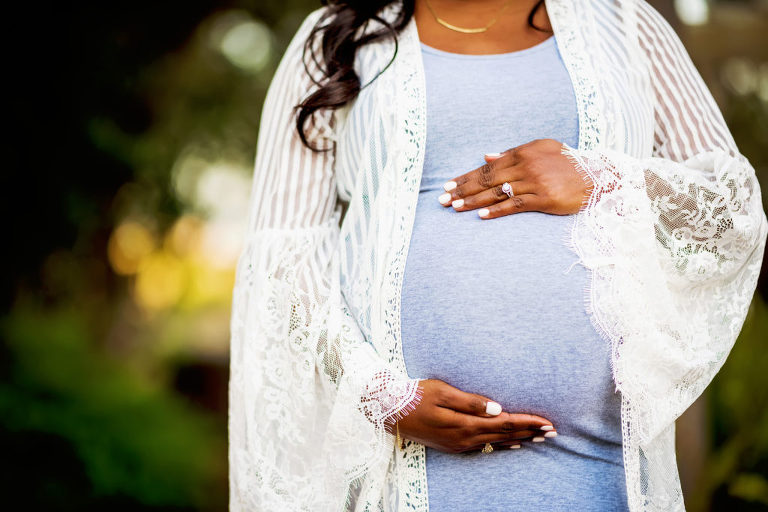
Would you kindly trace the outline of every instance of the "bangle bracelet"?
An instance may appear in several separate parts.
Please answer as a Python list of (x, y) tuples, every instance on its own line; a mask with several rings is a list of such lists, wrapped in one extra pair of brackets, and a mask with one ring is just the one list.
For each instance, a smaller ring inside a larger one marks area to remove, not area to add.
[(404, 445), (404, 439), (400, 436), (399, 431), (399, 422), (396, 422), (396, 446), (398, 446), (401, 450), (405, 448)]

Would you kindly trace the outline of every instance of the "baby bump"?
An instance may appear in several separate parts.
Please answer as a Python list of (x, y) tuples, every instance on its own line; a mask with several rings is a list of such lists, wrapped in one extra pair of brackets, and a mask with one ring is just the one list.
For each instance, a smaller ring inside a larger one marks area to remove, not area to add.
[(589, 276), (586, 269), (575, 262), (578, 257), (565, 245), (574, 217), (528, 212), (487, 220), (480, 219), (475, 212), (457, 212), (439, 205), (431, 196), (419, 198), (404, 275), (401, 302), (401, 328), (403, 352), (408, 373), (412, 377), (441, 379), (462, 390), (482, 394), (499, 402), (506, 411), (537, 413), (551, 420), (562, 434), (604, 437), (620, 443), (619, 402), (612, 383), (609, 345), (594, 329), (585, 310), (584, 296)]

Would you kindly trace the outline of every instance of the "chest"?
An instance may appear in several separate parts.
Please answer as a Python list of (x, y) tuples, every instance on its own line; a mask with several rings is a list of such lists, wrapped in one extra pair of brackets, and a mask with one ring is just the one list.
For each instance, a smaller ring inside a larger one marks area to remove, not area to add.
[(427, 128), (424, 166), (421, 181), (421, 192), (432, 191), (439, 194), (443, 183), (484, 164), (483, 153), (503, 151), (540, 138), (552, 138), (573, 146), (578, 145), (578, 108), (570, 77), (559, 54), (554, 37), (522, 51), (488, 55), (469, 55), (448, 53), (422, 44), (422, 55), (425, 78)]
[[(380, 43), (360, 48), (356, 60), (356, 70), (364, 87), (353, 101), (340, 110), (341, 121), (337, 141), (335, 167), (338, 194), (342, 201), (364, 200), (369, 207), (381, 192), (394, 193), (403, 186), (404, 161), (405, 145), (413, 145), (408, 151), (424, 152), (425, 145), (422, 139), (439, 135), (444, 128), (434, 122), (433, 116), (449, 119), (459, 126), (476, 122), (558, 125), (564, 113), (576, 111), (576, 122), (581, 144), (608, 147), (639, 157), (650, 154), (653, 142), (653, 99), (650, 95), (646, 69), (640, 63), (600, 48), (576, 53), (572, 42), (562, 42), (569, 35), (556, 32), (550, 52), (538, 52), (523, 70), (510, 63), (491, 60), (474, 66), (467, 62), (452, 63), (423, 58), (419, 39), (414, 35), (400, 38), (396, 56), (394, 44)], [(515, 145), (513, 139), (506, 148), (494, 144), (484, 151), (499, 151)], [(558, 65), (552, 65), (551, 58), (559, 58)], [(381, 187), (388, 180), (394, 188)], [(420, 177), (410, 176), (409, 180), (420, 181)], [(423, 155), (414, 157), (423, 164)]]

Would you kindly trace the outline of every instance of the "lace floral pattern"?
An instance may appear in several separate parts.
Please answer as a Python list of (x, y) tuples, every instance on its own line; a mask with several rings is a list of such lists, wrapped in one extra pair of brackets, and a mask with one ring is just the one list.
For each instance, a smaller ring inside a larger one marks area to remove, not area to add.
[[(572, 233), (573, 248), (593, 275), (587, 306), (596, 328), (611, 342), (614, 379), (622, 397), (624, 459), (631, 505), (638, 510), (683, 510), (683, 500), (676, 471), (674, 443), (674, 422), (704, 390), (723, 363), (741, 329), (759, 274), (767, 228), (761, 206), (754, 199), (755, 176), (746, 162), (715, 151), (682, 164), (664, 160), (641, 160), (611, 151), (579, 151), (564, 145), (563, 151), (596, 186), (589, 203), (576, 220)], [(712, 181), (692, 171), (691, 167), (717, 170), (720, 178)]]

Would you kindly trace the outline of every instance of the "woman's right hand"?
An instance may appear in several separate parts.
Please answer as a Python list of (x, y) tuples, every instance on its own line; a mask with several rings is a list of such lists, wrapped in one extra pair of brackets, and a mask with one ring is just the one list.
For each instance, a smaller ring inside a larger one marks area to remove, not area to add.
[[(549, 420), (536, 415), (501, 412), (500, 405), (481, 395), (464, 392), (440, 380), (434, 379), (424, 379), (419, 382), (423, 395), (417, 407), (398, 422), (399, 436), (415, 441), (444, 452), (453, 453), (480, 450), (488, 443), (496, 444), (507, 447), (518, 447), (522, 440), (533, 438), (542, 442), (546, 433), (556, 431)], [(555, 437), (551, 433), (546, 437)]]

